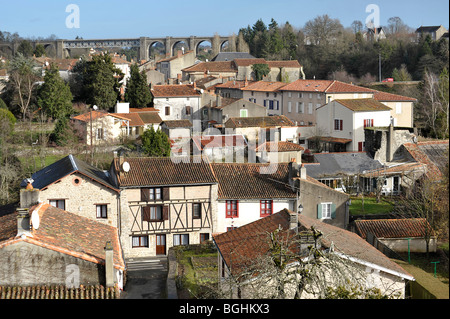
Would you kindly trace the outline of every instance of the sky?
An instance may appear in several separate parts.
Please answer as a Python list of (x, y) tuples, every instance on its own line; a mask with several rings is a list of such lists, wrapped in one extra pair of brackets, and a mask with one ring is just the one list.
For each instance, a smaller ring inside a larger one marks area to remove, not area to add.
[(328, 14), (332, 19), (339, 19), (344, 27), (349, 27), (353, 21), (358, 20), (364, 24), (368, 16), (376, 12), (366, 8), (373, 3), (379, 10), (379, 19), (381, 26), (386, 25), (390, 17), (398, 16), (409, 26), (415, 29), (422, 25), (444, 25), (448, 30), (449, 24), (449, 0), (371, 0), (367, 1), (355, 0), (257, 0), (226, 0), (222, 1), (212, 0), (156, 0), (25, 0), (0, 0), (0, 31), (15, 32), (26, 38), (47, 37), (53, 34), (59, 39), (73, 39), (78, 36), (88, 39), (110, 39), (148, 37), (167, 37), (212, 36), (217, 33), (223, 37), (238, 33), (240, 28), (251, 26), (260, 18), (267, 26), (273, 17), (280, 26), (287, 21), (296, 28), (302, 28), (306, 22), (320, 15)]

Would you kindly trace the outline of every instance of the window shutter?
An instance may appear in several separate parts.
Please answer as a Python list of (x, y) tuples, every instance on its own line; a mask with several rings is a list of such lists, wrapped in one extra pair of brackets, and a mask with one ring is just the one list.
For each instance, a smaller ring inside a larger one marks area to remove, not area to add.
[(322, 217), (322, 206), (323, 205), (319, 204), (317, 206), (317, 219), (321, 219)]
[(343, 120), (340, 120), (340, 129), (342, 132), (343, 128)]
[(141, 201), (149, 201), (150, 193), (150, 192), (149, 188), (141, 188)]
[(331, 206), (331, 217), (332, 219), (336, 218), (336, 204), (332, 203)]
[(150, 220), (150, 206), (144, 206), (146, 207), (142, 207), (142, 220), (145, 221), (149, 222)]
[(164, 205), (163, 208), (163, 220), (168, 220), (169, 218), (169, 207), (168, 205)]
[(168, 187), (164, 187), (163, 189), (162, 187), (162, 200), (170, 200), (169, 189)]

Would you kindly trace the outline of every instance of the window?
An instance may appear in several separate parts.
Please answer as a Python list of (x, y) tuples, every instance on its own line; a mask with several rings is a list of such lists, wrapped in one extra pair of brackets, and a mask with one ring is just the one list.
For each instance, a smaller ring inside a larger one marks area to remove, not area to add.
[(184, 245), (188, 245), (189, 243), (189, 234), (174, 234), (173, 237), (173, 246)]
[(334, 122), (334, 130), (338, 131), (342, 131), (343, 129), (343, 120), (339, 119), (335, 119)]
[(248, 117), (248, 110), (246, 109), (241, 109), (240, 112), (240, 117)]
[(162, 189), (160, 188), (142, 188), (141, 191), (141, 201), (147, 201), (162, 200)]
[(365, 119), (364, 122), (364, 128), (369, 127), (373, 127), (373, 119)]
[(274, 109), (274, 101), (273, 100), (269, 100), (269, 109), (272, 110)]
[(276, 100), (276, 110), (279, 110), (279, 102), (280, 101)]
[(317, 218), (320, 219), (331, 219), (336, 217), (336, 205), (331, 202), (325, 202), (327, 203), (322, 203), (318, 204), (317, 211)]
[(288, 112), (291, 113), (292, 111), (292, 104), (290, 100), (288, 103)]
[(165, 115), (168, 116), (170, 115), (170, 108), (171, 107), (167, 106), (165, 108)]
[(187, 105), (185, 107), (186, 115), (190, 115), (191, 113), (191, 106)]
[(238, 228), (234, 226), (229, 226), (231, 227), (227, 227), (227, 232), (233, 230)]
[(49, 203), (50, 205), (60, 209), (65, 210), (65, 200), (63, 199), (58, 199), (54, 200), (49, 200)]
[(308, 114), (313, 114), (313, 103), (308, 103)]
[(303, 94), (299, 92), (298, 94), (298, 98), (303, 98)]
[(200, 233), (200, 243), (204, 243), (205, 241), (209, 240), (209, 233)]
[(298, 112), (300, 113), (304, 113), (304, 104), (305, 103), (301, 102), (299, 104), (299, 111)]
[(193, 218), (196, 219), (200, 219), (201, 217), (201, 204), (199, 203), (193, 203)]
[(260, 203), (260, 217), (263, 217), (271, 215), (273, 211), (272, 209), (273, 207), (273, 201), (271, 200), (261, 200)]
[(288, 92), (288, 96), (289, 98), (292, 97), (292, 92)]
[(238, 200), (227, 200), (226, 203), (226, 218), (231, 218), (238, 217)]
[(313, 98), (312, 93), (309, 93), (309, 98), (312, 99)]
[(151, 205), (143, 207), (142, 220), (145, 221), (149, 222), (156, 221), (162, 221), (163, 219), (163, 210), (162, 206), (149, 206)]
[(107, 217), (107, 204), (98, 204), (100, 205), (96, 205), (96, 216), (97, 218), (101, 218), (106, 219)]
[(148, 236), (132, 236), (132, 246), (133, 248), (142, 247), (148, 247)]
[(104, 139), (104, 132), (103, 128), (97, 128), (96, 133), (96, 139)]

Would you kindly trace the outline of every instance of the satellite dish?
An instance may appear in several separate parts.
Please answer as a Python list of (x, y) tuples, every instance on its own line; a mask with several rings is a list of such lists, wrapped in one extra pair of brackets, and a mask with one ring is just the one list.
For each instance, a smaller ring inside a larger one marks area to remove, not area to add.
[(40, 224), (40, 218), (38, 212), (35, 210), (34, 210), (31, 215), (31, 222), (34, 229), (38, 229)]
[(129, 172), (130, 168), (130, 164), (128, 162), (124, 162), (122, 165), (122, 170), (123, 168), (124, 172)]

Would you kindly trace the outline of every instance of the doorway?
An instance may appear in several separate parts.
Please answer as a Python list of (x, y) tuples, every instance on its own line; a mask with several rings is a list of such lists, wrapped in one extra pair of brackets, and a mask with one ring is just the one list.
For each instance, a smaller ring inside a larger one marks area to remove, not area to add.
[(157, 235), (156, 236), (156, 255), (165, 255), (166, 253), (166, 235), (164, 234), (159, 234)]

